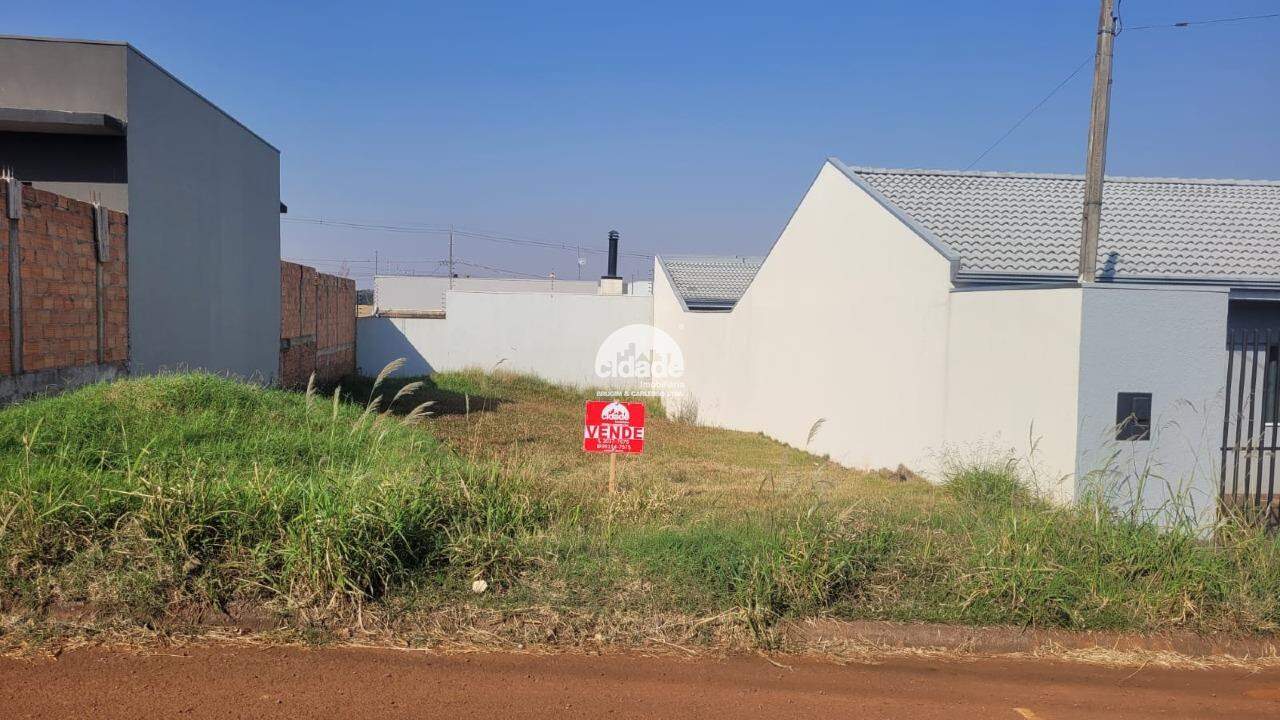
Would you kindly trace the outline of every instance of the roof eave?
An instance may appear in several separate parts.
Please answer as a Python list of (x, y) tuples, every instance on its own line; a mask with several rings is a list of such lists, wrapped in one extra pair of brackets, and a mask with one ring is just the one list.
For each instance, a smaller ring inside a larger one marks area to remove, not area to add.
[[(1097, 283), (1186, 285), (1190, 286), (1272, 290), (1280, 289), (1280, 279), (1249, 277), (1209, 277), (1161, 275), (1121, 275), (1097, 278)], [(1005, 272), (962, 270), (956, 274), (955, 281), (959, 285), (1006, 284), (1037, 284), (1071, 282), (1076, 280), (1077, 276), (1071, 273), (1051, 273)]]
[[(927, 176), (958, 177), (1005, 178), (1018, 179), (1084, 181), (1084, 176), (1079, 174), (1039, 172), (955, 170), (918, 168), (891, 168), (854, 165), (848, 168), (855, 173)], [(1270, 187), (1280, 186), (1280, 180), (1237, 178), (1192, 178), (1174, 177), (1106, 175), (1105, 183), (1177, 184), (1208, 185), (1257, 186)]]
[(686, 303), (686, 310), (693, 312), (731, 312), (738, 302), (699, 301), (695, 300), (690, 302)]
[(671, 290), (671, 294), (675, 297), (683, 312), (689, 312), (690, 308), (682, 294), (680, 293), (679, 288), (667, 267), (663, 256), (660, 254), (655, 257), (655, 262), (658, 268), (662, 273), (667, 283)]
[(40, 109), (0, 107), (0, 131), (59, 134), (114, 136), (123, 136), (127, 133), (125, 122), (111, 115), (102, 113), (74, 112)]

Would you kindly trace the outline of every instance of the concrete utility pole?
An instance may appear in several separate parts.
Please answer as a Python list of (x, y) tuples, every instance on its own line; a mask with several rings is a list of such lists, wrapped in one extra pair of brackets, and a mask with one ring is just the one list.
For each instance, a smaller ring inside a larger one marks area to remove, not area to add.
[(1102, 0), (1099, 19), (1086, 168), (1081, 247), (1079, 266), (1079, 281), (1089, 283), (1096, 281), (1096, 268), (1101, 217), (1112, 76), (1113, 48), (1117, 24), (1113, 0)]
[(448, 264), (449, 284), (449, 288), (453, 290), (455, 273), (454, 268), (454, 234), (453, 225), (451, 225), (449, 233), (449, 259)]

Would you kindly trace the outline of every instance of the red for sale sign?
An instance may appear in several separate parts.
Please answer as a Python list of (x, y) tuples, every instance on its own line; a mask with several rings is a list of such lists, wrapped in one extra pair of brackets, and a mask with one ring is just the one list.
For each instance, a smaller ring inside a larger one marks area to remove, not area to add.
[(637, 454), (642, 452), (644, 444), (645, 406), (641, 403), (623, 403), (615, 401), (587, 401), (583, 441), (583, 451), (602, 453), (626, 453)]

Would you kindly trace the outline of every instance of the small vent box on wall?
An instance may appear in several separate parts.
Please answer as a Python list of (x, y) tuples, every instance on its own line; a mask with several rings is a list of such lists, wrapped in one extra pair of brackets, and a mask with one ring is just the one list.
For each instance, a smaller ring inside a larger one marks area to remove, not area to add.
[(1124, 392), (1119, 392), (1117, 396), (1116, 427), (1116, 440), (1121, 441), (1145, 441), (1150, 439), (1152, 408), (1152, 393)]

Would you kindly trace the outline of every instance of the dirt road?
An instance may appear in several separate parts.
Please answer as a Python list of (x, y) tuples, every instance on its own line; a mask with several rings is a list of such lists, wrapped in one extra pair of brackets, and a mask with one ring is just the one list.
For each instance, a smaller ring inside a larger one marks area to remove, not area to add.
[(0, 716), (7, 718), (557, 718), (824, 718), (1009, 718), (1013, 720), (1067, 720), (1073, 718), (1280, 718), (1280, 671), (1116, 669), (1065, 663), (995, 660), (963, 662), (895, 659), (874, 665), (841, 666), (821, 660), (780, 659), (791, 667), (780, 668), (759, 657), (701, 660), (628, 656), (439, 655), (391, 650), (266, 648), (222, 645), (141, 654), (90, 650), (68, 652), (56, 660), (0, 659)]

